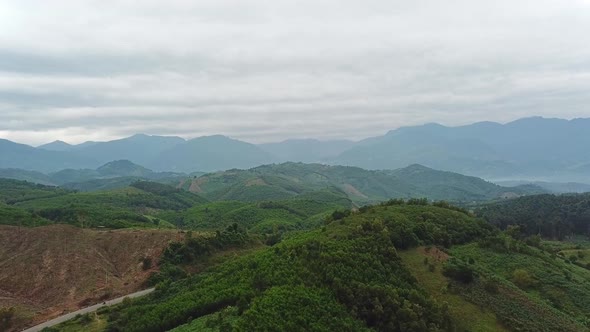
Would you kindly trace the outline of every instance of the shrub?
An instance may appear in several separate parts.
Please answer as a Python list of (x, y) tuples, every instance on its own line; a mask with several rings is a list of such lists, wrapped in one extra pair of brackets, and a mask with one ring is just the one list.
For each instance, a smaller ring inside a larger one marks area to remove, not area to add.
[(531, 287), (534, 283), (534, 280), (529, 273), (529, 272), (523, 269), (517, 269), (513, 272), (512, 276), (512, 280), (518, 287), (523, 288), (527, 288)]
[(472, 267), (464, 262), (454, 258), (449, 259), (443, 267), (443, 275), (460, 282), (465, 283), (470, 283), (475, 278), (476, 274)]
[(486, 280), (484, 283), (483, 288), (484, 286), (485, 291), (491, 294), (498, 294), (499, 292), (499, 288), (497, 282), (496, 282), (492, 280)]
[(6, 331), (10, 328), (12, 324), (12, 320), (14, 316), (15, 311), (15, 307), (7, 307), (9, 308), (2, 307), (4, 308), (0, 308), (0, 330), (2, 331)]
[(145, 272), (145, 270), (149, 270), (152, 266), (152, 259), (149, 257), (144, 257), (142, 260), (142, 268)]

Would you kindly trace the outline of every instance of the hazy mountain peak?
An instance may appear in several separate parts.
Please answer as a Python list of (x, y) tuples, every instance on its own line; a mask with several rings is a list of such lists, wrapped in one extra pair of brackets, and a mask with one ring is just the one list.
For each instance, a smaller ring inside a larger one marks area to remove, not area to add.
[(52, 151), (67, 151), (73, 148), (74, 146), (70, 144), (60, 140), (58, 140), (42, 145), (37, 148), (39, 148)]
[(420, 164), (414, 163), (416, 164), (412, 164), (404, 168), (405, 170), (412, 171), (433, 171), (433, 169)]
[(96, 169), (98, 172), (103, 175), (132, 176), (144, 176), (152, 173), (152, 171), (142, 166), (136, 164), (128, 160), (117, 160), (105, 164)]
[(127, 138), (129, 139), (141, 139), (150, 137), (151, 136), (143, 133), (138, 133), (133, 135), (129, 137)]

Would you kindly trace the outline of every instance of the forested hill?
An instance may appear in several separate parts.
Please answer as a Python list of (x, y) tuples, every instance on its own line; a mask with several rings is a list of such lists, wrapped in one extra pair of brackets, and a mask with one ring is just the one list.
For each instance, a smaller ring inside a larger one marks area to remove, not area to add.
[(254, 201), (292, 197), (308, 192), (332, 187), (347, 194), (351, 200), (360, 205), (382, 201), (393, 198), (413, 198), (424, 197), (434, 200), (444, 200), (458, 202), (485, 201), (528, 194), (544, 192), (541, 188), (534, 186), (502, 187), (478, 178), (465, 176), (456, 173), (439, 171), (419, 165), (414, 165), (394, 171), (370, 171), (355, 167), (331, 166), (318, 164), (285, 163), (281, 164), (266, 165), (246, 170), (233, 170), (208, 174), (178, 184), (186, 189), (203, 195), (212, 200), (235, 200)]
[(178, 211), (206, 203), (207, 200), (195, 194), (166, 185), (158, 183), (145, 181), (134, 182), (130, 186), (114, 190), (89, 193), (81, 193), (56, 187), (34, 184), (23, 181), (0, 179), (0, 224), (27, 226), (38, 226), (56, 223), (62, 223), (94, 228), (99, 227), (114, 228), (137, 227), (173, 227), (167, 223), (160, 224), (160, 220), (150, 216), (162, 211)]
[[(500, 233), (484, 222), (446, 204), (428, 205), (425, 200), (398, 201), (394, 200), (380, 206), (362, 208), (358, 213), (350, 211), (333, 214), (321, 229), (295, 234), (277, 244), (227, 261), (207, 271), (179, 281), (161, 280), (153, 295), (104, 310), (96, 317), (82, 317), (58, 327), (59, 332), (89, 329), (115, 331), (230, 331), (522, 331), (587, 331), (587, 318), (590, 313), (590, 289), (580, 286), (590, 275), (590, 271), (562, 260)], [(203, 246), (189, 239), (183, 247), (192, 247), (195, 253), (204, 253)]]
[(494, 204), (490, 204), (478, 209), (476, 213), (484, 218), (490, 223), (499, 227), (504, 228), (512, 225), (520, 227), (520, 231), (525, 235), (537, 234), (549, 238), (560, 239), (577, 234), (582, 235), (590, 235), (590, 193), (585, 194), (543, 195), (527, 196)]

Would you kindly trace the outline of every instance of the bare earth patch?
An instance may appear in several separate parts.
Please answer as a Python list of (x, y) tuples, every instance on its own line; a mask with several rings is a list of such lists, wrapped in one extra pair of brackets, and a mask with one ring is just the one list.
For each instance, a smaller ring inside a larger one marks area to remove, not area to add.
[(343, 188), (346, 193), (352, 195), (364, 198), (368, 198), (368, 197), (356, 188), (350, 184), (346, 183), (347, 184), (343, 184)]
[(247, 181), (245, 185), (248, 187), (251, 186), (262, 186), (269, 185), (261, 178), (257, 178), (255, 179), (254, 179)]
[[(155, 264), (170, 241), (182, 240), (184, 235), (172, 230), (98, 230), (82, 229), (66, 225), (52, 225), (38, 228), (23, 228), (11, 226), (0, 226), (0, 306), (14, 306), (33, 313), (32, 317), (14, 328), (20, 328), (38, 323), (83, 307), (140, 290), (151, 273), (157, 268)], [(144, 258), (149, 258), (153, 263), (150, 268), (144, 268)]]

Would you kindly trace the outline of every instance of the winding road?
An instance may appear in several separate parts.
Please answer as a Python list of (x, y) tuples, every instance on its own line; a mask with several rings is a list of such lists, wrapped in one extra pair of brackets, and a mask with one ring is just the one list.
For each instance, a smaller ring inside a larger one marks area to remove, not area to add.
[(22, 332), (39, 332), (45, 328), (54, 326), (74, 318), (78, 315), (82, 315), (88, 313), (94, 312), (101, 308), (106, 306), (110, 306), (121, 303), (125, 298), (135, 298), (143, 296), (153, 292), (155, 288), (148, 289), (137, 292), (130, 294), (98, 304), (75, 311), (58, 317), (51, 320), (27, 329)]

